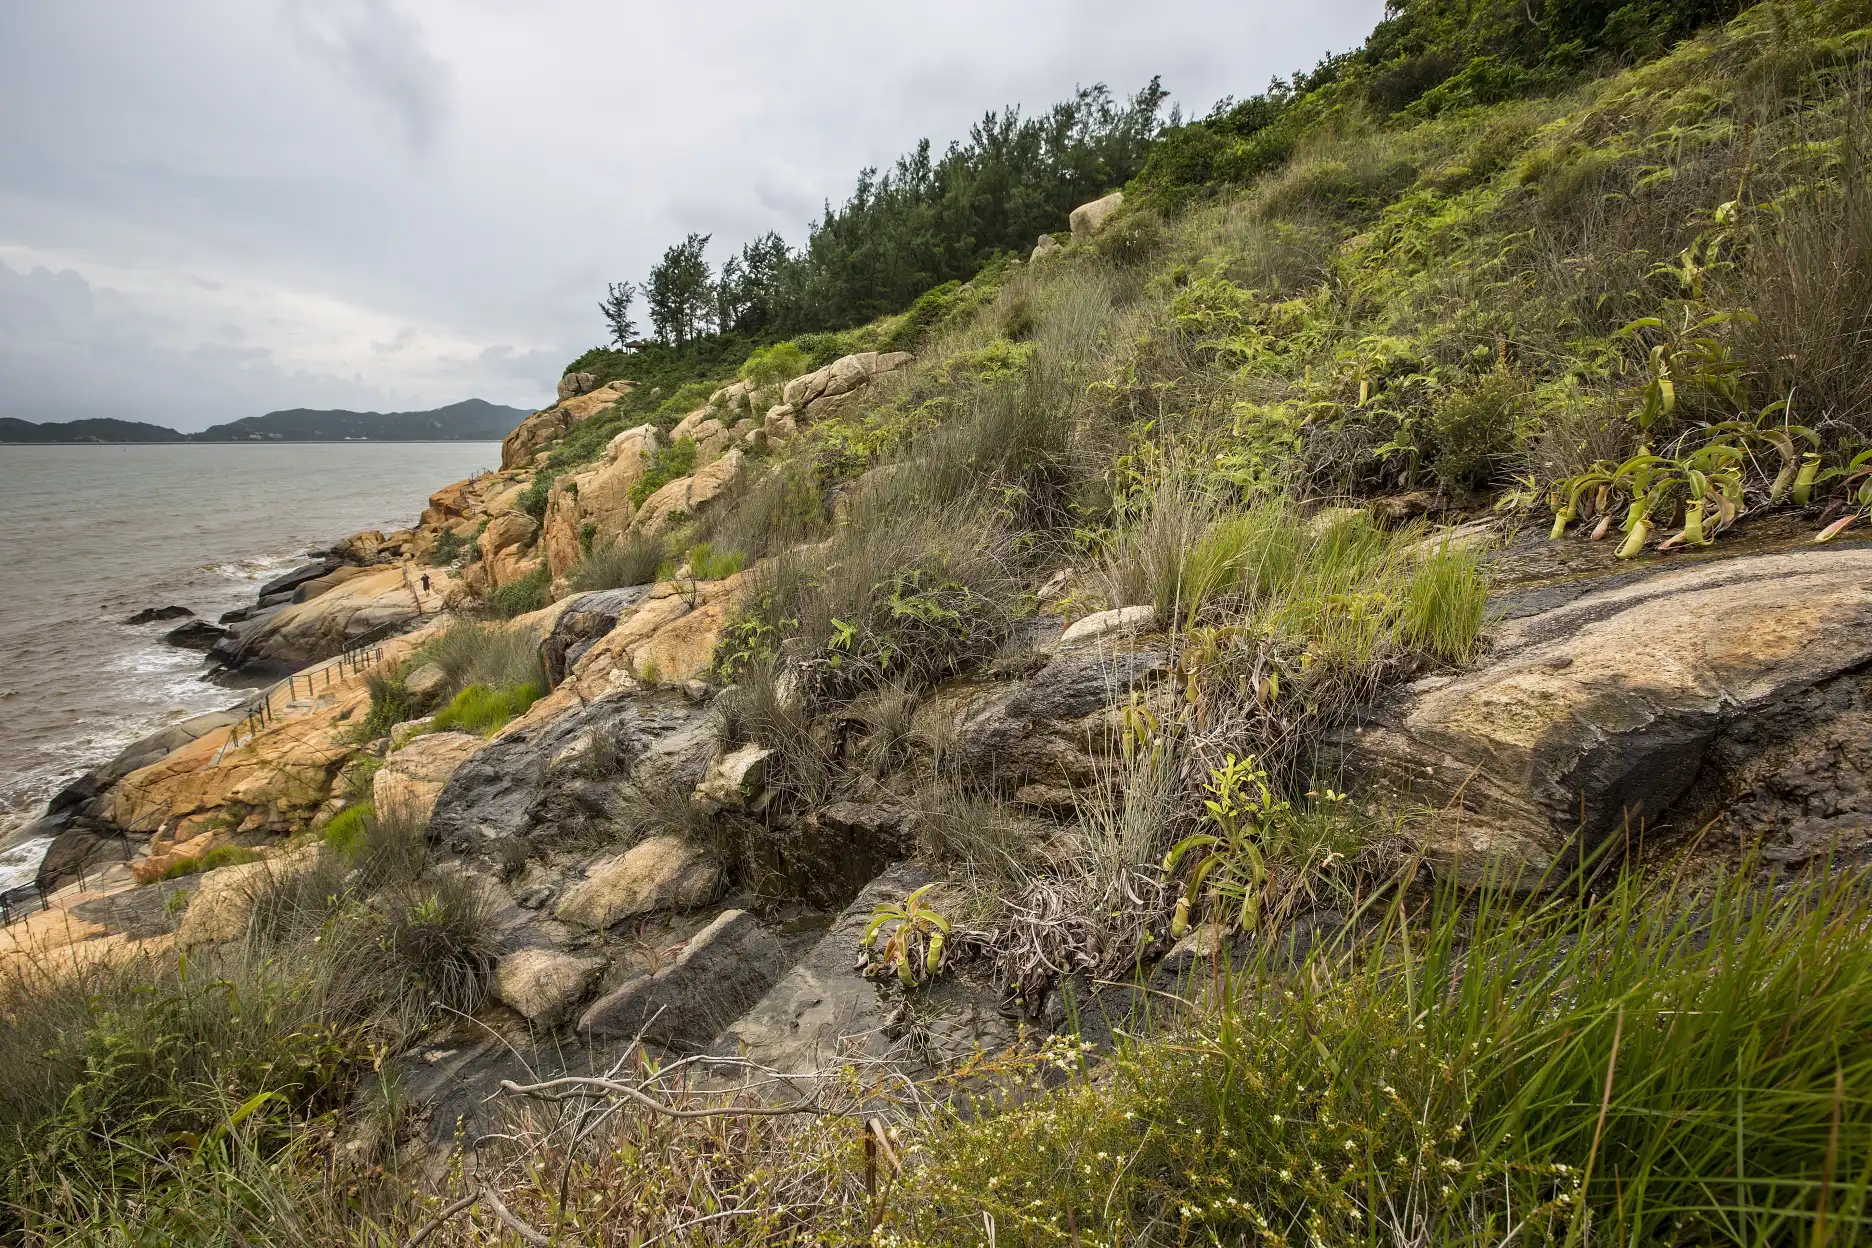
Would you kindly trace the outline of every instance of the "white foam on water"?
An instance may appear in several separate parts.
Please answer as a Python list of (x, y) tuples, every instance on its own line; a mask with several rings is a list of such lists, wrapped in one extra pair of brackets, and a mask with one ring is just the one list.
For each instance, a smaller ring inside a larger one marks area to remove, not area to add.
[(11, 889), (32, 883), (36, 875), (43, 856), (52, 843), (52, 838), (33, 838), (7, 850), (0, 851), (0, 893), (5, 893)]

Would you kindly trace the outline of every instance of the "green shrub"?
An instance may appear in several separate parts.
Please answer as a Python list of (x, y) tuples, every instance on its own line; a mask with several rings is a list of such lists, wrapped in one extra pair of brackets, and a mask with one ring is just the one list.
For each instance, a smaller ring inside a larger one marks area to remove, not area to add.
[(953, 509), (916, 515), (876, 518), (841, 529), (841, 540), (833, 550), (793, 552), (768, 561), (746, 604), (724, 632), (717, 659), (725, 671), (738, 672), (754, 657), (776, 653), (784, 641), (809, 689), (825, 697), (842, 698), (892, 682), (919, 689), (994, 653), (1008, 633), (1019, 585), (999, 549), (1004, 545), (977, 515)]
[(966, 283), (951, 281), (935, 287), (921, 294), (902, 315), (895, 319), (886, 335), (876, 348), (882, 351), (916, 351), (945, 327), (961, 322), (995, 295), (1010, 269), (1004, 261), (994, 261), (985, 266)]
[(655, 580), (667, 557), (663, 536), (634, 531), (629, 534), (589, 553), (569, 574), (570, 587), (576, 592), (589, 592), (647, 584)]
[(366, 673), (366, 683), (370, 698), (370, 707), (364, 718), (350, 730), (350, 740), (359, 743), (367, 743), (388, 735), (391, 728), (415, 716), (418, 712), (414, 699), (403, 683), (411, 665), (404, 663), (379, 668)]
[(698, 450), (692, 439), (680, 438), (661, 446), (644, 475), (630, 488), (629, 499), (633, 507), (641, 507), (644, 501), (664, 485), (690, 475), (694, 471)]
[(558, 475), (548, 469), (535, 472), (527, 487), (515, 501), (519, 510), (537, 522), (543, 519), (552, 488)]
[(785, 341), (755, 350), (740, 369), (740, 377), (757, 387), (763, 389), (778, 385), (810, 371), (806, 354), (795, 342)]
[(470, 544), (468, 540), (450, 528), (444, 528), (437, 533), (436, 540), (428, 555), (427, 560), (431, 565), (442, 566), (452, 564), (463, 556), (469, 548)]
[(434, 717), (433, 732), (457, 731), (489, 735), (523, 713), (545, 693), (542, 684), (529, 683), (521, 686), (497, 689), (474, 683), (462, 690)]
[(500, 587), (491, 595), (490, 604), (495, 614), (504, 619), (510, 619), (551, 606), (551, 572), (543, 563), (525, 576)]
[(1444, 403), (1433, 418), (1422, 454), (1427, 465), (1443, 485), (1455, 491), (1483, 490), (1498, 481), (1518, 447), (1521, 416), (1529, 402), (1528, 388), (1523, 380), (1505, 370), (1496, 370), (1475, 387), (1455, 393)]

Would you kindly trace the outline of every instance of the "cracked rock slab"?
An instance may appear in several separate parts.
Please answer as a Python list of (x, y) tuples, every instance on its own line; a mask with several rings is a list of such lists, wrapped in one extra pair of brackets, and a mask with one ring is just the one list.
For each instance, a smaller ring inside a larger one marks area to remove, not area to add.
[(1736, 722), (1772, 712), (1829, 680), (1872, 663), (1872, 550), (1822, 550), (1702, 564), (1580, 597), (1565, 605), (1506, 623), (1482, 666), (1444, 682), (1427, 682), (1340, 740), (1352, 789), (1366, 804), (1407, 814), (1408, 829), (1444, 867), (1476, 880), (1494, 873), (1531, 886), (1545, 873), (1615, 837), (1657, 826), (1698, 780), (1710, 742)]

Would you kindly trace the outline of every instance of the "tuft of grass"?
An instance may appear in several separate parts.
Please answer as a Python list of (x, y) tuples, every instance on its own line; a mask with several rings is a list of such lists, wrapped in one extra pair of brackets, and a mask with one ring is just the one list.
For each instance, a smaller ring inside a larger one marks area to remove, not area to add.
[(493, 906), (483, 882), (469, 875), (451, 872), (431, 874), (388, 895), (381, 945), (408, 983), (437, 1004), (455, 1011), (472, 1011), (482, 1003), (496, 955), (497, 928)]
[(261, 856), (257, 851), (243, 846), (228, 844), (214, 847), (199, 857), (179, 860), (168, 867), (162, 874), (161, 879), (168, 880), (194, 874), (205, 873), (224, 866), (237, 865), (259, 861)]
[(753, 657), (789, 651), (789, 667), (812, 696), (841, 698), (894, 682), (918, 689), (994, 654), (1005, 636), (1018, 592), (1018, 581), (999, 549), (1001, 544), (979, 517), (951, 507), (943, 512), (878, 517), (845, 527), (831, 551), (806, 547), (766, 562), (746, 605), (724, 633), (717, 664), (728, 673), (741, 671)]
[(552, 603), (550, 570), (543, 563), (525, 576), (500, 587), (494, 591), (490, 599), (490, 607), (499, 618), (509, 619), (545, 608)]
[(533, 683), (499, 689), (476, 683), (466, 687), (435, 715), (434, 732), (456, 731), (490, 735), (524, 712), (544, 694), (544, 685)]
[(1000, 1115), (957, 1114), (926, 1139), (915, 1207), (898, 1210), (893, 1227), (910, 1243), (947, 1243), (992, 1219), (1002, 1243), (1054, 1244), (1063, 1223), (1102, 1243), (1259, 1242), (1265, 1228), (1300, 1227), (1317, 1243), (1459, 1245), (1585, 1242), (1714, 1244), (1856, 1242), (1872, 1228), (1872, 944), (1872, 897), (1862, 876), (1846, 876), (1770, 898), (1754, 892), (1746, 871), (1703, 891), (1620, 880), (1598, 895), (1517, 896), (1510, 890), (1397, 892), (1378, 916), (1288, 971), (1284, 957), (1258, 955), (1217, 979), (1213, 1010), (1172, 1037), (1128, 1042), (1099, 1077), (1069, 1059), (1066, 1086)]
[(388, 735), (394, 726), (416, 716), (419, 712), (417, 701), (404, 685), (404, 679), (412, 665), (408, 662), (384, 666), (366, 673), (366, 685), (371, 699), (368, 713), (349, 731), (351, 740), (360, 744), (371, 742)]
[(447, 678), (444, 697), (450, 697), (472, 683), (501, 688), (545, 683), (537, 639), (526, 628), (473, 621), (456, 621), (412, 656), (411, 666), (432, 662), (442, 668)]
[(1398, 618), (1393, 631), (1398, 642), (1409, 650), (1445, 663), (1463, 664), (1475, 656), (1485, 621), (1487, 586), (1478, 561), (1474, 554), (1453, 549), (1446, 541), (1437, 541), (1430, 553), (1417, 560), (1405, 576), (1398, 597)]
[(573, 592), (589, 592), (647, 584), (654, 581), (667, 557), (663, 536), (633, 532), (618, 540), (589, 552), (568, 575)]
[(686, 557), (692, 579), (700, 580), (721, 580), (734, 575), (742, 570), (746, 563), (746, 557), (738, 551), (715, 551), (707, 541), (692, 546)]
[(329, 849), (348, 857), (355, 857), (365, 845), (375, 818), (374, 805), (367, 801), (343, 809), (327, 823), (321, 834), (323, 842)]
[(831, 523), (817, 469), (810, 455), (775, 465), (728, 505), (712, 508), (699, 523), (696, 535), (719, 551), (736, 553), (755, 561), (824, 536)]

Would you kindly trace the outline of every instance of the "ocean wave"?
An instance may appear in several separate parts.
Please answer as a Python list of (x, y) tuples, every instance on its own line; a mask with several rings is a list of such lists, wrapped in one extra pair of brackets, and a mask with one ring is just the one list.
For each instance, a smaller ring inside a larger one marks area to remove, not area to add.
[(53, 838), (32, 838), (0, 853), (0, 893), (32, 882), (36, 875), (43, 856), (52, 843)]

